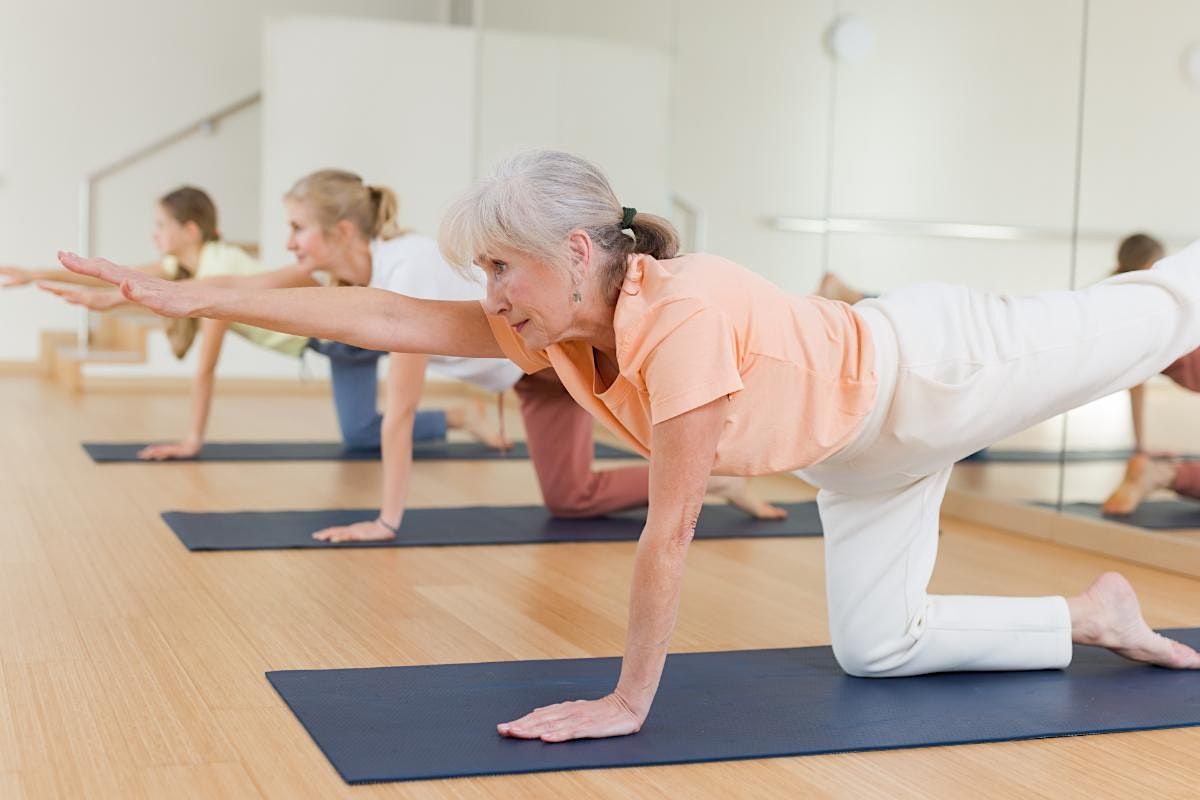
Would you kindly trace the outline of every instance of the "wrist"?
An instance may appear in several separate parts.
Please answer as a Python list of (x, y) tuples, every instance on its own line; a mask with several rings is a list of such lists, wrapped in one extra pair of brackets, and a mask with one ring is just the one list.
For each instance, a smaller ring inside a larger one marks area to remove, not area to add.
[(654, 692), (645, 693), (645, 692), (628, 691), (619, 684), (611, 695), (614, 701), (619, 704), (633, 717), (640, 722), (644, 722), (648, 714), (654, 698)]
[(377, 525), (393, 535), (398, 535), (400, 526), (400, 520), (398, 519), (394, 525), (388, 522), (382, 514), (375, 519), (376, 526)]

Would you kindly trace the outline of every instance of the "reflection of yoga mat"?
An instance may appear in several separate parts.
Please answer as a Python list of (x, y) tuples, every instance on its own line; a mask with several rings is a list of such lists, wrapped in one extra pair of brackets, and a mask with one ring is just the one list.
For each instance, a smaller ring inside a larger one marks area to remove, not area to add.
[[(166, 512), (161, 516), (189, 550), (223, 550), (513, 544), (637, 540), (645, 522), (645, 508), (598, 518), (576, 519), (555, 519), (541, 506), (508, 506), (412, 509), (406, 510), (398, 537), (387, 541), (332, 544), (311, 539), (311, 534), (322, 528), (376, 518), (376, 509), (349, 509), (312, 511)], [(820, 536), (822, 530), (815, 503), (779, 504), (788, 511), (788, 518), (781, 521), (758, 521), (727, 505), (705, 506), (698, 521), (696, 538), (739, 538)]]
[[(343, 778), (350, 783), (758, 758), (986, 742), (1200, 725), (1200, 678), (1194, 673), (1138, 665), (1096, 648), (1077, 646), (1069, 669), (1016, 672), (948, 673), (910, 678), (864, 679), (843, 675), (827, 647), (670, 655), (651, 714), (638, 735), (555, 744), (501, 738), (494, 726), (556, 701), (602, 697), (614, 687), (621, 663), (616, 658), (557, 660), (357, 669), (277, 671), (266, 676)], [(1200, 647), (1200, 628), (1176, 635)]]
[[(971, 463), (1056, 463), (1060, 461), (1061, 453), (1053, 450), (1003, 449), (986, 448), (962, 460)], [(1065, 462), (1117, 461), (1127, 460), (1133, 454), (1131, 450), (1118, 449), (1116, 450), (1071, 450), (1066, 452)]]
[(1099, 519), (1127, 524), (1148, 529), (1200, 529), (1200, 502), (1169, 500), (1168, 501), (1142, 502), (1133, 514), (1120, 516), (1110, 516), (1101, 514), (1099, 504), (1089, 503), (1078, 503), (1064, 504), (1063, 512)]
[[(353, 450), (335, 442), (219, 442), (206, 444), (196, 459), (182, 459), (192, 461), (378, 461), (381, 452), (377, 449)], [(507, 451), (502, 452), (475, 442), (433, 442), (414, 444), (413, 453), (414, 460), (515, 460), (528, 459), (528, 451), (524, 442), (517, 442)], [(127, 462), (138, 462), (137, 454), (147, 443), (84, 443), (84, 449), (96, 463)], [(639, 454), (602, 444), (596, 443), (594, 456), (598, 459), (639, 458)], [(139, 462), (146, 463), (170, 463), (166, 462)]]

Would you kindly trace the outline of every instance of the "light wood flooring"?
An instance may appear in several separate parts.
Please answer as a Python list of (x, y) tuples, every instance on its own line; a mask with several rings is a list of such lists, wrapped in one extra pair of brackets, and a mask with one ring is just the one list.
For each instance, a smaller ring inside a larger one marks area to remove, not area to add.
[[(1196, 797), (1200, 729), (814, 757), (350, 787), (344, 784), (267, 683), (265, 670), (613, 655), (622, 648), (632, 543), (376, 550), (188, 553), (157, 518), (162, 509), (311, 508), (375, 504), (380, 467), (366, 463), (93, 465), (78, 446), (83, 439), (171, 438), (184, 426), (188, 411), (185, 396), (109, 394), (73, 398), (34, 378), (0, 378), (0, 797), (271, 797), (791, 798)], [(674, 650), (683, 651), (827, 644), (820, 540), (701, 541), (692, 546)], [(1200, 582), (947, 519), (933, 588), (938, 592), (1040, 594), (1078, 592), (1101, 570), (1119, 568), (1135, 582), (1152, 625), (1200, 625)], [(336, 433), (327, 398), (218, 395), (211, 438), (330, 438)], [(411, 505), (538, 502), (536, 484), (526, 463), (421, 464), (415, 468)], [(780, 500), (808, 498), (812, 490), (788, 476), (759, 482), (763, 493)]]

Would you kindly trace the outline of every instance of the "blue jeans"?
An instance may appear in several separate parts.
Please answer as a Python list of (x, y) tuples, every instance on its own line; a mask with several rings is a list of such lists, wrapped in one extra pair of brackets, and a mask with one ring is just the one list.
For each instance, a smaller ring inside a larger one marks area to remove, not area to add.
[[(330, 358), (334, 403), (344, 444), (350, 449), (378, 449), (381, 445), (382, 416), (377, 408), (377, 361), (387, 353), (380, 351), (372, 351), (333, 341), (310, 339), (307, 347)], [(445, 439), (447, 428), (446, 413), (439, 410), (418, 410), (415, 415), (413, 430), (413, 441)]]

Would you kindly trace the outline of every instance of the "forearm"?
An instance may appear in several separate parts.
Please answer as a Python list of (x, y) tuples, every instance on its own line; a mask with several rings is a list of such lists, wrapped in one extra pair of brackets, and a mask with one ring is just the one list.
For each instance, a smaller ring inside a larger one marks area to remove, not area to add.
[(195, 279), (198, 284), (223, 288), (264, 289), (289, 288), (312, 286), (318, 286), (317, 282), (311, 277), (311, 271), (298, 265), (269, 270), (249, 275), (222, 275)]
[(91, 287), (106, 287), (110, 286), (105, 282), (89, 276), (80, 275), (64, 269), (49, 268), (29, 270), (33, 281), (49, 281)]
[(399, 527), (405, 510), (412, 466), (412, 434), (416, 409), (398, 414), (385, 414), (382, 430), (382, 458), (383, 462), (380, 518), (392, 528)]
[(193, 379), (191, 425), (188, 438), (198, 443), (204, 442), (211, 406), (212, 396), (215, 384), (215, 373), (210, 370), (200, 370)]
[(201, 301), (192, 315), (247, 324), (293, 334), (337, 341), (368, 349), (392, 352), (477, 356), (500, 354), (493, 338), (486, 353), (472, 342), (465, 342), (463, 347), (455, 346), (454, 332), (462, 327), (462, 310), (478, 304), (418, 299), (379, 289), (359, 287), (299, 288), (257, 290), (226, 288), (207, 288), (200, 296)]
[(663, 531), (658, 535), (648, 528), (639, 542), (635, 558), (631, 588), (627, 638), (621, 672), (616, 692), (637, 716), (645, 718), (656, 693), (677, 619), (685, 557), (691, 531)]

